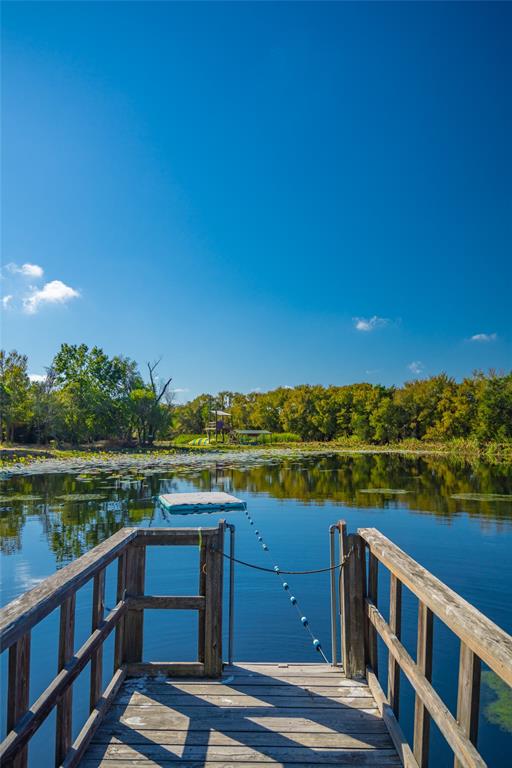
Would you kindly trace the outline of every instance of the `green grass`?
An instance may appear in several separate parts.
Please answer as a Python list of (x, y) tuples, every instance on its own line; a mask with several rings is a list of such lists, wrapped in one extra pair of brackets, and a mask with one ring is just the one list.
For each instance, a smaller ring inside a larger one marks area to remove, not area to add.
[(271, 441), (273, 443), (282, 443), (301, 442), (300, 435), (288, 432), (283, 433), (273, 433)]

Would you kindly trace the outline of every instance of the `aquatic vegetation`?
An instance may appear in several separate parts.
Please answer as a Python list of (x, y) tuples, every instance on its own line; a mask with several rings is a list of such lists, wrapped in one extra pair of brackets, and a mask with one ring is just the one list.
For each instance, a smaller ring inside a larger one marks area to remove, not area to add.
[(101, 500), (105, 500), (106, 498), (105, 494), (87, 493), (83, 494), (77, 493), (70, 493), (68, 494), (60, 495), (55, 498), (63, 501), (74, 502), (83, 502)]
[(482, 674), (482, 682), (487, 689), (494, 695), (494, 699), (486, 703), (483, 710), (484, 715), (488, 722), (498, 726), (503, 730), (512, 733), (512, 689), (494, 673), (490, 671), (487, 671)]
[(461, 493), (457, 494), (452, 494), (451, 498), (458, 500), (481, 502), (482, 501), (499, 501), (512, 503), (512, 494), (481, 493)]
[(120, 479), (120, 483), (125, 484), (138, 484), (144, 481), (146, 477), (142, 476), (138, 476), (136, 477), (124, 477)]
[(0, 495), (0, 503), (23, 502), (34, 502), (42, 500), (43, 496), (28, 494), (14, 494), (10, 495)]
[(367, 489), (358, 489), (358, 493), (374, 494), (391, 495), (404, 495), (410, 492), (404, 489), (380, 488), (369, 488)]

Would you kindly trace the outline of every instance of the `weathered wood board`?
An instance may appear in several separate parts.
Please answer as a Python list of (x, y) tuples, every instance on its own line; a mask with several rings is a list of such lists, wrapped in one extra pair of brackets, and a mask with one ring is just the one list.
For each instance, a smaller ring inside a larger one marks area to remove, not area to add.
[(127, 679), (107, 716), (98, 730), (80, 765), (84, 768), (121, 768), (179, 764), (183, 768), (244, 768), (273, 765), (300, 768), (329, 765), (399, 767), (401, 763), (369, 688), (364, 681), (346, 679), (342, 671), (325, 665), (241, 664), (225, 668), (221, 680), (187, 679), (163, 680), (147, 678)]

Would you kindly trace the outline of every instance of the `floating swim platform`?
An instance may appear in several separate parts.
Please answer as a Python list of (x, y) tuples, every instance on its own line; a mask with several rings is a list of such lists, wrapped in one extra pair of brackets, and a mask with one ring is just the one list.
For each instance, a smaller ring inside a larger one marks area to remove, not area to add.
[(246, 502), (228, 494), (223, 492), (198, 492), (196, 493), (183, 493), (163, 494), (158, 497), (159, 504), (167, 511), (171, 513), (191, 513), (199, 511), (208, 512), (231, 510), (246, 510)]

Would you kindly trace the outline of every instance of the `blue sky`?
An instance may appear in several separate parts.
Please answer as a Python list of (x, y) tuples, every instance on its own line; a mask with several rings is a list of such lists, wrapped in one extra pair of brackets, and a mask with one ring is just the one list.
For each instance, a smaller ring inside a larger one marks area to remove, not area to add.
[(96, 344), (144, 363), (162, 355), (162, 374), (171, 374), (183, 400), (202, 391), (263, 389), (301, 383), (397, 382), (443, 370), (458, 378), (477, 368), (511, 369), (512, 360), (511, 294), (512, 290), (512, 5), (508, 3), (92, 3), (40, 3), (3, 4), (2, 91), (2, 289), (4, 300), (2, 346), (27, 352), (32, 373), (41, 374), (62, 342)]

